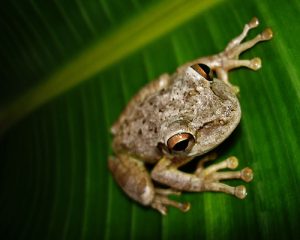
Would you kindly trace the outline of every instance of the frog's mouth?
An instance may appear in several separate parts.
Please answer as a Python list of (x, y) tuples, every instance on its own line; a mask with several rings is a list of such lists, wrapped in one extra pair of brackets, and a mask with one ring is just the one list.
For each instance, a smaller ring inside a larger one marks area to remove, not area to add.
[(238, 107), (232, 111), (228, 117), (224, 118), (217, 118), (213, 120), (206, 122), (202, 126), (198, 128), (196, 135), (196, 141), (194, 146), (188, 155), (191, 156), (198, 156), (210, 151), (216, 147), (220, 144), (231, 135), (231, 134), (235, 129), (239, 123), (241, 114), (239, 104)]

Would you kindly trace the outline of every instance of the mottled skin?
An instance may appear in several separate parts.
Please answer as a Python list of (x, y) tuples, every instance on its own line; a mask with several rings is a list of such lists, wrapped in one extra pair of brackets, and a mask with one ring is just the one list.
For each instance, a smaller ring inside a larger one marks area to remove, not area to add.
[(238, 100), (231, 88), (221, 80), (215, 79), (211, 82), (204, 78), (189, 66), (183, 73), (176, 73), (168, 78), (168, 86), (153, 94), (151, 94), (144, 99), (136, 102), (125, 115), (124, 120), (116, 124), (113, 129), (115, 133), (114, 144), (114, 151), (121, 152), (126, 149), (127, 154), (133, 155), (146, 162), (154, 163), (161, 159), (163, 154), (157, 147), (158, 143), (165, 143), (168, 138), (178, 131), (191, 132), (195, 137), (197, 134), (202, 137), (196, 137), (196, 143), (192, 151), (185, 154), (188, 156), (194, 156), (201, 155), (221, 143), (235, 128), (239, 122), (241, 114)]
[[(243, 66), (256, 70), (262, 65), (259, 57), (251, 60), (238, 60), (239, 54), (255, 45), (257, 42), (271, 39), (272, 31), (267, 29), (249, 42), (240, 43), (246, 36), (248, 31), (258, 25), (258, 20), (254, 17), (244, 28), (243, 33), (231, 41), (222, 53), (197, 59), (178, 68), (173, 75), (164, 74), (156, 80), (145, 86), (129, 103), (111, 130), (114, 136), (113, 146), (116, 156), (109, 159), (109, 167), (116, 180), (125, 192), (132, 198), (144, 205), (149, 205), (164, 214), (166, 214), (168, 204), (184, 211), (189, 209), (189, 203), (179, 203), (167, 198), (168, 194), (178, 194), (182, 191), (198, 192), (203, 191), (215, 191), (229, 193), (241, 198), (246, 197), (246, 190), (244, 186), (231, 187), (219, 181), (226, 179), (241, 179), (247, 182), (251, 181), (253, 177), (252, 171), (249, 167), (239, 171), (217, 172), (223, 168), (235, 169), (239, 163), (235, 157), (231, 157), (219, 163), (204, 167), (206, 161), (215, 159), (215, 154), (208, 154), (200, 161), (194, 173), (186, 173), (177, 169), (197, 156), (201, 156), (210, 151), (221, 143), (229, 136), (239, 123), (241, 116), (239, 101), (236, 95), (238, 88), (229, 84), (227, 71)], [(191, 67), (199, 63), (205, 64), (217, 74), (217, 78), (211, 79)], [(177, 143), (179, 134), (181, 139), (188, 135), (188, 147), (176, 151), (172, 147), (173, 142)], [(154, 181), (171, 187), (167, 189), (156, 188)], [(155, 165), (150, 174), (143, 163)]]

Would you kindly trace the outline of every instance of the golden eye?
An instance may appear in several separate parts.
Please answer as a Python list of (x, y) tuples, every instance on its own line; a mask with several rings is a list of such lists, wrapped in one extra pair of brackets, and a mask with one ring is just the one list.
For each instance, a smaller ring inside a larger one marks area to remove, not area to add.
[(169, 149), (170, 150), (179, 152), (180, 151), (185, 151), (190, 150), (193, 145), (195, 141), (195, 140), (192, 134), (188, 133), (178, 133), (169, 138), (167, 142), (167, 145)]
[(191, 66), (191, 67), (203, 77), (207, 80), (210, 81), (214, 80), (213, 79), (213, 74), (212, 70), (206, 65), (201, 63), (199, 64), (195, 64)]

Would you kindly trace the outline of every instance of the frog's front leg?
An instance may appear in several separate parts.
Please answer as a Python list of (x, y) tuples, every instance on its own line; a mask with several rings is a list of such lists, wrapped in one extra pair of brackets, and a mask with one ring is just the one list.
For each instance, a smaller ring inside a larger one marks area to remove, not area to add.
[(245, 198), (247, 193), (245, 186), (242, 185), (235, 187), (230, 186), (226, 184), (220, 182), (220, 180), (235, 179), (240, 179), (246, 182), (250, 182), (253, 178), (253, 172), (251, 168), (247, 167), (239, 171), (228, 171), (218, 172), (219, 170), (228, 168), (229, 169), (236, 169), (238, 166), (238, 160), (236, 157), (232, 156), (218, 163), (213, 164), (206, 168), (204, 166), (205, 162), (209, 160), (213, 160), (216, 158), (216, 154), (211, 157), (210, 155), (202, 160), (198, 162), (198, 166), (195, 172), (195, 175), (201, 178), (205, 179), (203, 189), (206, 191), (212, 191), (223, 192), (234, 195), (241, 199)]
[(183, 165), (191, 159), (179, 161), (175, 159), (172, 160), (165, 157), (161, 159), (152, 171), (151, 176), (154, 180), (167, 185), (175, 189), (182, 191), (189, 191), (193, 192), (210, 191), (222, 192), (234, 195), (239, 198), (243, 199), (246, 195), (246, 189), (243, 185), (235, 187), (230, 186), (221, 182), (221, 180), (234, 179), (241, 179), (246, 182), (252, 181), (253, 175), (251, 168), (245, 168), (240, 171), (229, 171), (219, 172), (217, 171), (225, 168), (234, 169), (238, 166), (238, 161), (235, 157), (231, 157), (219, 163), (214, 164), (204, 169), (204, 163), (209, 160), (214, 158), (210, 156), (200, 161), (198, 166), (196, 170), (193, 174), (180, 171), (178, 168)]
[(237, 68), (241, 67), (245, 67), (249, 68), (253, 70), (258, 70), (261, 66), (261, 59), (257, 57), (250, 60), (240, 60), (239, 55), (246, 50), (251, 48), (259, 42), (264, 41), (270, 40), (273, 35), (271, 28), (266, 28), (263, 32), (259, 34), (254, 38), (248, 41), (242, 43), (242, 42), (248, 34), (249, 30), (250, 30), (258, 26), (259, 22), (255, 16), (250, 22), (245, 25), (243, 30), (241, 34), (229, 42), (227, 46), (224, 51), (212, 57), (214, 58), (212, 65), (212, 69), (216, 71), (218, 78), (228, 83), (228, 71)]
[(153, 183), (147, 170), (145, 167), (143, 162), (131, 156), (124, 154), (120, 154), (116, 157), (109, 157), (109, 168), (117, 182), (125, 192), (128, 195), (133, 199), (145, 206), (150, 206), (158, 211), (163, 214), (166, 214), (167, 210), (167, 206), (172, 206), (180, 209), (180, 210), (185, 212), (189, 210), (189, 203), (180, 203), (172, 200), (168, 198), (168, 195), (179, 195), (180, 192), (170, 189), (162, 189), (154, 187)]
[[(218, 79), (223, 80), (229, 85), (231, 86), (228, 80), (228, 71), (237, 68), (242, 67), (246, 67), (255, 70), (259, 69), (261, 66), (261, 62), (260, 58), (256, 57), (250, 60), (243, 60), (239, 59), (239, 55), (246, 50), (251, 48), (259, 42), (264, 41), (270, 40), (273, 35), (271, 28), (266, 28), (263, 32), (259, 34), (254, 38), (246, 42), (242, 42), (248, 34), (249, 30), (250, 30), (258, 26), (259, 22), (255, 16), (249, 23), (245, 24), (244, 28), (241, 34), (229, 42), (224, 51), (214, 55), (200, 58), (185, 64), (178, 69), (179, 72), (185, 69), (186, 67), (201, 63), (205, 64), (215, 71)], [(238, 91), (237, 87), (235, 90)]]

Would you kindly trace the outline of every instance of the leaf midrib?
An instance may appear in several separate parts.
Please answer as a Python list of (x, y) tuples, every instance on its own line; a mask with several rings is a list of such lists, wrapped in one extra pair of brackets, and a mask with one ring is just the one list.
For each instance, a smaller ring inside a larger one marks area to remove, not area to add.
[(86, 80), (126, 57), (138, 49), (146, 45), (199, 14), (223, 0), (206, 0), (202, 1), (194, 0), (190, 1), (178, 0), (166, 1), (160, 2), (139, 15), (133, 18), (103, 39), (91, 46), (72, 59), (59, 69), (54, 72), (40, 84), (33, 87), (13, 101), (0, 108), (0, 133), (4, 132), (11, 126), (33, 111), (57, 96), (67, 91), (73, 87)]

